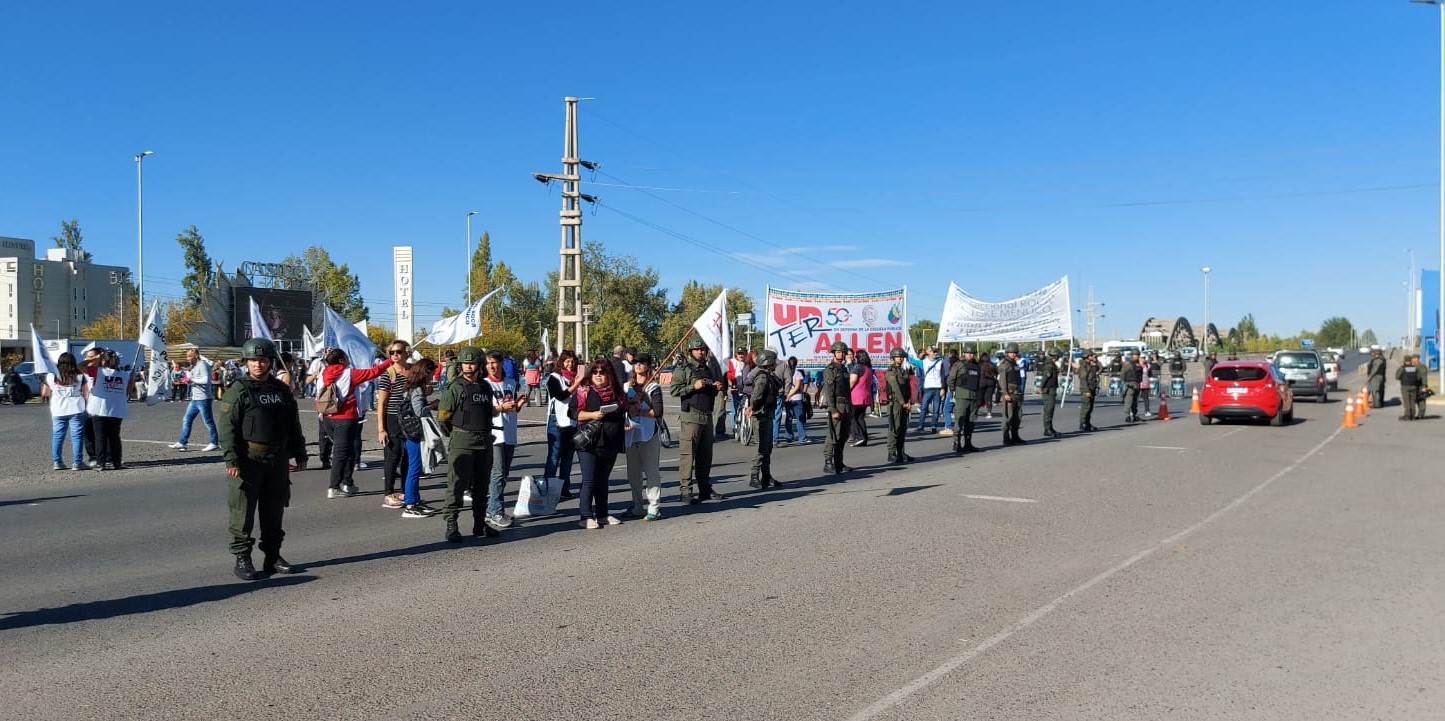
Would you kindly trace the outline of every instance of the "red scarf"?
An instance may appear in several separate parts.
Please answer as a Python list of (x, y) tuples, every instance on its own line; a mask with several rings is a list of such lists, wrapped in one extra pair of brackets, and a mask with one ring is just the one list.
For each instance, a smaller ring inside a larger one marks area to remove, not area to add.
[(614, 393), (610, 384), (600, 386), (593, 384), (591, 387), (597, 394), (603, 406), (613, 402)]

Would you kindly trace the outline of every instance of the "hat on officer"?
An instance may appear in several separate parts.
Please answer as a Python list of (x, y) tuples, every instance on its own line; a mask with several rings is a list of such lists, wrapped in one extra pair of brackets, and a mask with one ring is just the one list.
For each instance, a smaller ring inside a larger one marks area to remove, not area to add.
[(759, 352), (756, 357), (756, 366), (764, 368), (771, 368), (775, 367), (777, 360), (777, 352), (765, 349)]
[(841, 341), (835, 341), (831, 346), (831, 352), (846, 352), (850, 349), (847, 344)]
[(968, 342), (963, 344), (962, 352), (967, 353), (977, 353), (977, 344), (973, 342)]
[(1061, 357), (1061, 351), (1057, 347), (1053, 347), (1047, 351), (1047, 355), (1052, 358), (1057, 358)]
[(458, 363), (469, 363), (480, 364), (484, 362), (484, 354), (478, 349), (470, 346), (459, 350), (457, 357)]
[(638, 364), (644, 364), (650, 366), (654, 365), (654, 359), (652, 355), (648, 353), (638, 353), (634, 355), (633, 363)]
[(907, 358), (907, 353), (902, 347), (896, 347), (891, 350), (889, 354), (890, 358)]
[(241, 350), (241, 358), (244, 360), (255, 358), (273, 358), (277, 356), (275, 344), (270, 340), (263, 338), (251, 338), (244, 343)]
[(700, 349), (704, 349), (707, 347), (705, 341), (699, 336), (693, 336), (689, 341), (687, 345), (687, 350), (690, 351)]
[(1010, 343), (1006, 345), (1005, 350), (1006, 353), (1019, 353), (1019, 347), (1017, 343)]
[(1095, 349), (1090, 348), (1083, 348), (1081, 357), (1092, 357), (1096, 355)]

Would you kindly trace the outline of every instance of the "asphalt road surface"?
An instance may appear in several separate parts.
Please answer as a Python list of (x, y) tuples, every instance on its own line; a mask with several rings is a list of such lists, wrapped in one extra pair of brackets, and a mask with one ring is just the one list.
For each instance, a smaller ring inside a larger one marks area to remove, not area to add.
[[(675, 451), (664, 451), (664, 519), (578, 531), (573, 501), (558, 517), (527, 522), (496, 541), (444, 544), (440, 519), (406, 520), (380, 506), (378, 469), (357, 473), (364, 495), (328, 501), (321, 472), (296, 473), (285, 554), (303, 573), (245, 584), (232, 578), (219, 456), (170, 452), (180, 405), (135, 408), (123, 429), (131, 470), (109, 473), (29, 471), (38, 455), (48, 470), (48, 417), (42, 407), (0, 408), (0, 634), (0, 718), (9, 719), (1140, 719), (1439, 719), (1445, 706), (1445, 560), (1445, 493), (1438, 482), (1441, 421), (1398, 423), (1398, 407), (1374, 411), (1359, 429), (1340, 429), (1343, 402), (1300, 403), (1290, 427), (1228, 423), (1202, 427), (1175, 402), (1175, 420), (1124, 427), (1118, 403), (1105, 403), (1095, 417), (1101, 432), (1005, 449), (994, 423), (979, 433), (986, 451), (955, 459), (946, 436), (913, 437), (908, 450), (921, 461), (904, 469), (885, 467), (882, 423), (873, 420), (874, 442), (846, 453), (858, 471), (840, 479), (821, 475), (821, 444), (779, 449), (773, 464), (785, 490), (748, 492), (744, 447), (720, 442), (717, 473), (727, 500), (686, 509), (675, 505)], [(519, 452), (518, 475), (538, 469), (544, 452), (534, 428)], [(1039, 439), (1038, 408), (1030, 407), (1023, 437)], [(1077, 425), (1072, 398), (1056, 424), (1065, 431)], [(626, 506), (625, 481), (613, 486), (613, 507)], [(423, 494), (439, 500), (439, 478)], [(1343, 385), (1359, 386), (1350, 366)]]

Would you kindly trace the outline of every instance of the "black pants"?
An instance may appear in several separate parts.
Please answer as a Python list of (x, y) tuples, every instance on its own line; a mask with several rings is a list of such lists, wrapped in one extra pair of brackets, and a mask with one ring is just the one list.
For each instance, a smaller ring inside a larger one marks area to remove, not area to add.
[(582, 519), (592, 519), (605, 520), (608, 515), (608, 501), (609, 479), (618, 454), (613, 450), (599, 449), (595, 451), (578, 451), (577, 456), (579, 461), (581, 476), (579, 499), (579, 511)]
[(398, 417), (394, 414), (385, 414), (384, 421), (387, 438), (384, 450), (383, 475), (385, 494), (390, 495), (396, 491), (398, 478), (405, 478), (407, 459), (405, 444), (405, 439), (401, 430)]
[(329, 420), (324, 416), (318, 415), (318, 453), (319, 463), (322, 468), (329, 468), (331, 464), (332, 447), (331, 430)]
[(329, 482), (332, 489), (339, 489), (343, 484), (352, 485), (356, 459), (355, 448), (361, 429), (358, 419), (334, 419), (327, 419), (331, 432), (332, 460)]
[(93, 461), (98, 462), (96, 437), (95, 426), (93, 417), (87, 414), (84, 421), (83, 436), (83, 442), (85, 454)]
[(107, 465), (118, 466), (122, 465), (122, 451), (120, 433), (122, 419), (111, 417), (98, 417), (93, 417), (93, 422), (95, 433), (95, 456), (96, 462), (103, 466)]
[(850, 441), (866, 443), (868, 441), (867, 418), (869, 406), (865, 405), (853, 405), (852, 408)]

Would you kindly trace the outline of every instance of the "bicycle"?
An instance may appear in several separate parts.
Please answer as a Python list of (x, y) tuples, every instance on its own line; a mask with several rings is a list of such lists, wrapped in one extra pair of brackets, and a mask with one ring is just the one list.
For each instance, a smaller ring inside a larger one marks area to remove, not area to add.
[(742, 403), (735, 405), (732, 419), (735, 440), (743, 445), (751, 445), (753, 434), (753, 424), (747, 399), (743, 399)]
[(661, 438), (661, 446), (669, 449), (677, 447), (677, 443), (672, 434), (668, 425), (664, 418), (656, 418), (657, 429), (656, 432)]

